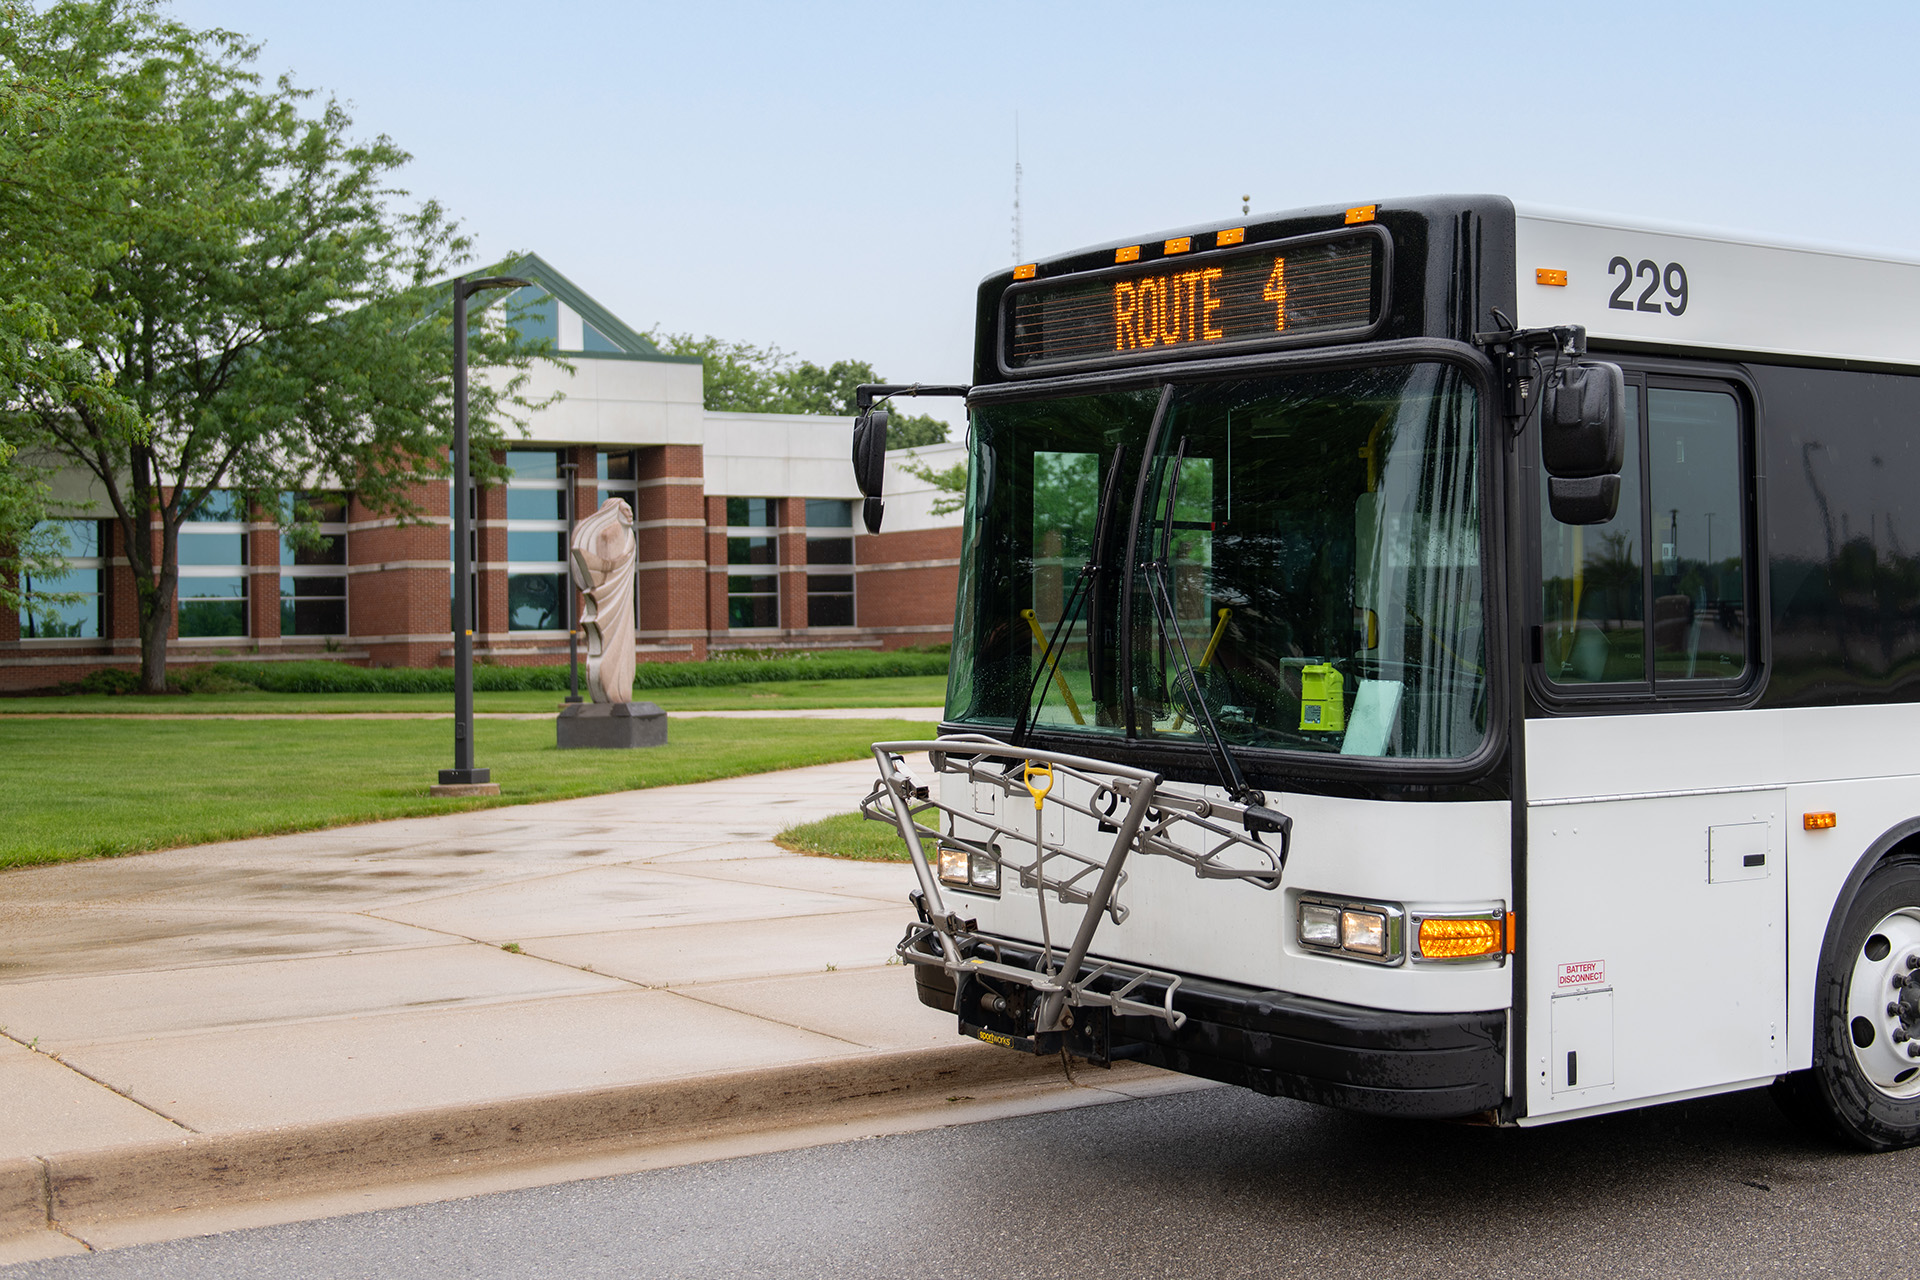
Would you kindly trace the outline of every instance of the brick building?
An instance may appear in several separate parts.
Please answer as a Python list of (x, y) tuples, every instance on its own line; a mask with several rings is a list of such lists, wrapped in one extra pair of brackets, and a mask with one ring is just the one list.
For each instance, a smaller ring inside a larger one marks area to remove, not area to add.
[[(886, 531), (872, 536), (861, 527), (849, 458), (850, 418), (708, 412), (698, 359), (665, 355), (535, 255), (511, 267), (534, 282), (524, 324), (552, 339), (576, 374), (541, 361), (531, 370), (533, 399), (558, 390), (565, 398), (538, 413), (502, 457), (512, 478), (475, 491), (476, 655), (504, 664), (565, 660), (568, 500), (578, 518), (615, 495), (631, 505), (637, 522), (637, 648), (640, 661), (697, 659), (723, 649), (885, 648), (945, 641), (951, 633), (960, 541), (959, 516), (931, 514), (937, 491), (901, 470), (904, 452), (889, 456)], [(442, 666), (451, 660), (451, 485), (444, 482), (415, 492), (428, 522), (408, 524), (363, 507), (349, 490), (312, 496), (330, 541), (324, 552), (292, 549), (271, 522), (216, 493), (182, 529), (180, 594), (169, 645), (169, 664), (325, 657), (378, 666)], [(134, 585), (110, 508), (84, 473), (69, 469), (53, 479), (55, 508), (70, 541), (66, 574), (32, 587), (82, 595), (51, 618), (0, 615), (0, 689), (25, 689), (72, 681), (103, 667), (139, 668)], [(913, 451), (938, 470), (960, 459), (959, 444)]]

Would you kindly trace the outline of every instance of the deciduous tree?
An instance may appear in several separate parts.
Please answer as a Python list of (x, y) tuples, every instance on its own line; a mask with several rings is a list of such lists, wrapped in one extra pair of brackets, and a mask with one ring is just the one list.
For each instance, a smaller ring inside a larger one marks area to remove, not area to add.
[[(33, 143), (11, 198), (58, 224), (35, 253), (70, 278), (45, 318), (66, 365), (10, 381), (10, 428), (92, 474), (121, 530), (137, 589), (145, 689), (164, 689), (166, 641), (176, 607), (179, 528), (216, 489), (234, 491), (265, 512), (293, 510), (280, 495), (329, 483), (349, 485), (368, 506), (416, 517), (411, 486), (445, 474), (452, 419), (450, 331), (444, 277), (469, 257), (470, 243), (435, 202), (407, 207), (391, 176), (409, 157), (388, 138), (357, 139), (342, 105), (282, 81), (268, 85), (250, 68), (257, 49), (229, 31), (193, 31), (140, 0), (60, 0), (39, 11), (18, 3), (0, 8), (0, 71), (13, 83), (71, 87), (58, 127)], [(482, 457), (521, 410), (525, 368), (537, 351), (509, 327), (475, 319), (471, 359), (502, 374), (471, 384), (475, 453)]]

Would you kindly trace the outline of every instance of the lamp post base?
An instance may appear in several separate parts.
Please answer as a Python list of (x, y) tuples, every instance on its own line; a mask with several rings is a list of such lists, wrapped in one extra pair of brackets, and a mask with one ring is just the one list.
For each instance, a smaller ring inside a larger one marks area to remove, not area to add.
[(497, 796), (502, 793), (499, 784), (489, 783), (475, 784), (435, 784), (430, 786), (429, 793), (431, 797), (454, 798), (463, 798), (485, 796)]
[(449, 769), (439, 771), (439, 783), (430, 787), (430, 795), (437, 797), (467, 797), (500, 795), (500, 786), (490, 781), (490, 770), (485, 768)]

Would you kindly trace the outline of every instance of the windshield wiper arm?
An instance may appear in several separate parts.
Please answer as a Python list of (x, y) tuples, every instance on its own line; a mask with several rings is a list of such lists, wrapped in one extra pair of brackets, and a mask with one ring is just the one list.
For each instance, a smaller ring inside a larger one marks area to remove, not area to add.
[(1010, 736), (1013, 745), (1024, 745), (1025, 735), (1045, 698), (1046, 680), (1065, 635), (1070, 635), (1088, 588), (1103, 569), (1103, 550), (1107, 544), (1118, 478), (1125, 453), (1125, 444), (1116, 445), (1095, 515), (1093, 542), (1041, 657)]
[(1222, 738), (1210, 707), (1199, 687), (1199, 676), (1179, 627), (1167, 576), (1170, 571), (1174, 509), (1187, 440), (1183, 436), (1174, 456), (1156, 559), (1146, 566), (1149, 593), (1164, 632), (1170, 636), (1184, 670), (1173, 682), (1173, 691), (1186, 702), (1197, 725), (1202, 726), (1228, 798), (1245, 807), (1244, 824), (1251, 833), (1274, 832), (1280, 833), (1283, 863), (1293, 823), (1289, 816), (1266, 807), (1266, 795), (1248, 784), (1236, 757)]

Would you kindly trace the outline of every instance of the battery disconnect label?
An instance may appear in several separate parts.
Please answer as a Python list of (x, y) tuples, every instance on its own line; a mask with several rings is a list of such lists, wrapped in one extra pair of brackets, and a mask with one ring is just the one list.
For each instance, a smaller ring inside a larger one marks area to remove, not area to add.
[(1599, 960), (1559, 964), (1557, 968), (1556, 990), (1563, 991), (1606, 986), (1605, 961)]

